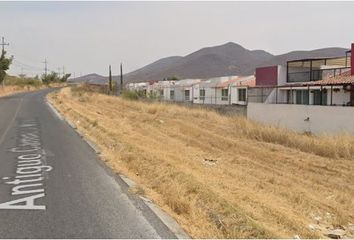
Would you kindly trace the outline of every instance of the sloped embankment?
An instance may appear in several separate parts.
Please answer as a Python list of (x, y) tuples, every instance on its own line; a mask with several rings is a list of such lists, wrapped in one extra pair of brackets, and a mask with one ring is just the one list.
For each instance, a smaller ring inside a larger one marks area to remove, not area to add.
[(63, 114), (77, 125), (78, 129), (102, 148), (103, 158), (110, 167), (128, 176), (140, 184), (137, 193), (146, 195), (172, 215), (191, 236), (199, 238), (291, 238), (298, 234), (301, 238), (312, 238), (325, 237), (331, 230), (343, 228), (347, 237), (354, 236), (354, 229), (350, 230), (354, 221), (354, 140), (353, 136), (317, 137), (302, 135), (283, 130), (262, 126), (242, 118), (225, 117), (211, 111), (154, 103), (143, 103), (84, 91), (78, 88), (66, 88), (57, 93), (50, 94), (49, 98)]

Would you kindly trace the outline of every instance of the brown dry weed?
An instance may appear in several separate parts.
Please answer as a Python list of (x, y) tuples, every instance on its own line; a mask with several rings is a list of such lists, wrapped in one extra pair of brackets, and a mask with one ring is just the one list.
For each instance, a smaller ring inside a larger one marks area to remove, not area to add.
[(343, 225), (354, 222), (354, 137), (349, 135), (331, 136), (309, 136), (258, 124), (243, 118), (222, 116), (212, 111), (158, 103), (143, 103), (95, 93), (88, 93), (64, 88), (58, 93), (51, 94), (49, 98), (66, 117), (77, 124), (79, 130), (102, 148), (103, 158), (111, 168), (130, 177), (139, 183), (140, 191), (172, 215), (193, 238), (288, 238), (297, 235), (303, 238), (314, 238), (323, 237), (320, 232), (309, 229), (308, 225), (314, 222), (314, 217), (321, 217), (327, 226)]

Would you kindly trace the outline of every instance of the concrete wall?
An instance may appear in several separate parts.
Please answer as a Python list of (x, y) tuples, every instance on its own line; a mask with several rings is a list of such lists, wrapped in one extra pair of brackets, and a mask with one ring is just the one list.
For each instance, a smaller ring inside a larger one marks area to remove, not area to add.
[(354, 107), (330, 106), (297, 105), (281, 104), (248, 103), (247, 110), (247, 117), (253, 120), (278, 127), (290, 129), (299, 132), (311, 132), (315, 134), (335, 134), (344, 132), (354, 134)]

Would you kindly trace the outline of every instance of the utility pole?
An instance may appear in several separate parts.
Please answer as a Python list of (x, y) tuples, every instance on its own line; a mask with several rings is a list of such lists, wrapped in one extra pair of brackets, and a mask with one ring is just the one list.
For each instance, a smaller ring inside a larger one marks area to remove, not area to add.
[(5, 46), (10, 46), (8, 45), (10, 44), (5, 42), (5, 38), (3, 37), (2, 36), (2, 41), (0, 45), (2, 46), (2, 52), (6, 51), (5, 50)]
[(124, 93), (123, 92), (123, 71), (122, 62), (120, 65), (120, 94)]
[(44, 67), (45, 74), (44, 72), (45, 75), (45, 79), (47, 76), (47, 72), (48, 68), (47, 70), (47, 65), (48, 63), (46, 58), (45, 61), (43, 62), (45, 65), (45, 69)]
[(113, 89), (112, 88), (112, 78), (111, 69), (111, 65), (109, 65), (109, 95), (111, 93)]
[(64, 77), (65, 73), (65, 66), (63, 66), (62, 70), (64, 71), (62, 73)]

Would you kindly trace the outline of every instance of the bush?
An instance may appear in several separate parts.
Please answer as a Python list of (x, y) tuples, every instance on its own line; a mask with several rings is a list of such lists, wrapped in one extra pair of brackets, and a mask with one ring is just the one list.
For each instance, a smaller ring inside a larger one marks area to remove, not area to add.
[(140, 96), (139, 97), (139, 92), (135, 91), (123, 91), (122, 96), (122, 98), (130, 100), (138, 100)]
[(42, 84), (43, 83), (39, 80), (32, 78), (25, 78), (27, 77), (21, 78), (13, 76), (6, 76), (5, 81), (5, 85), (16, 86), (24, 87), (25, 86), (32, 86), (37, 88), (41, 86)]

